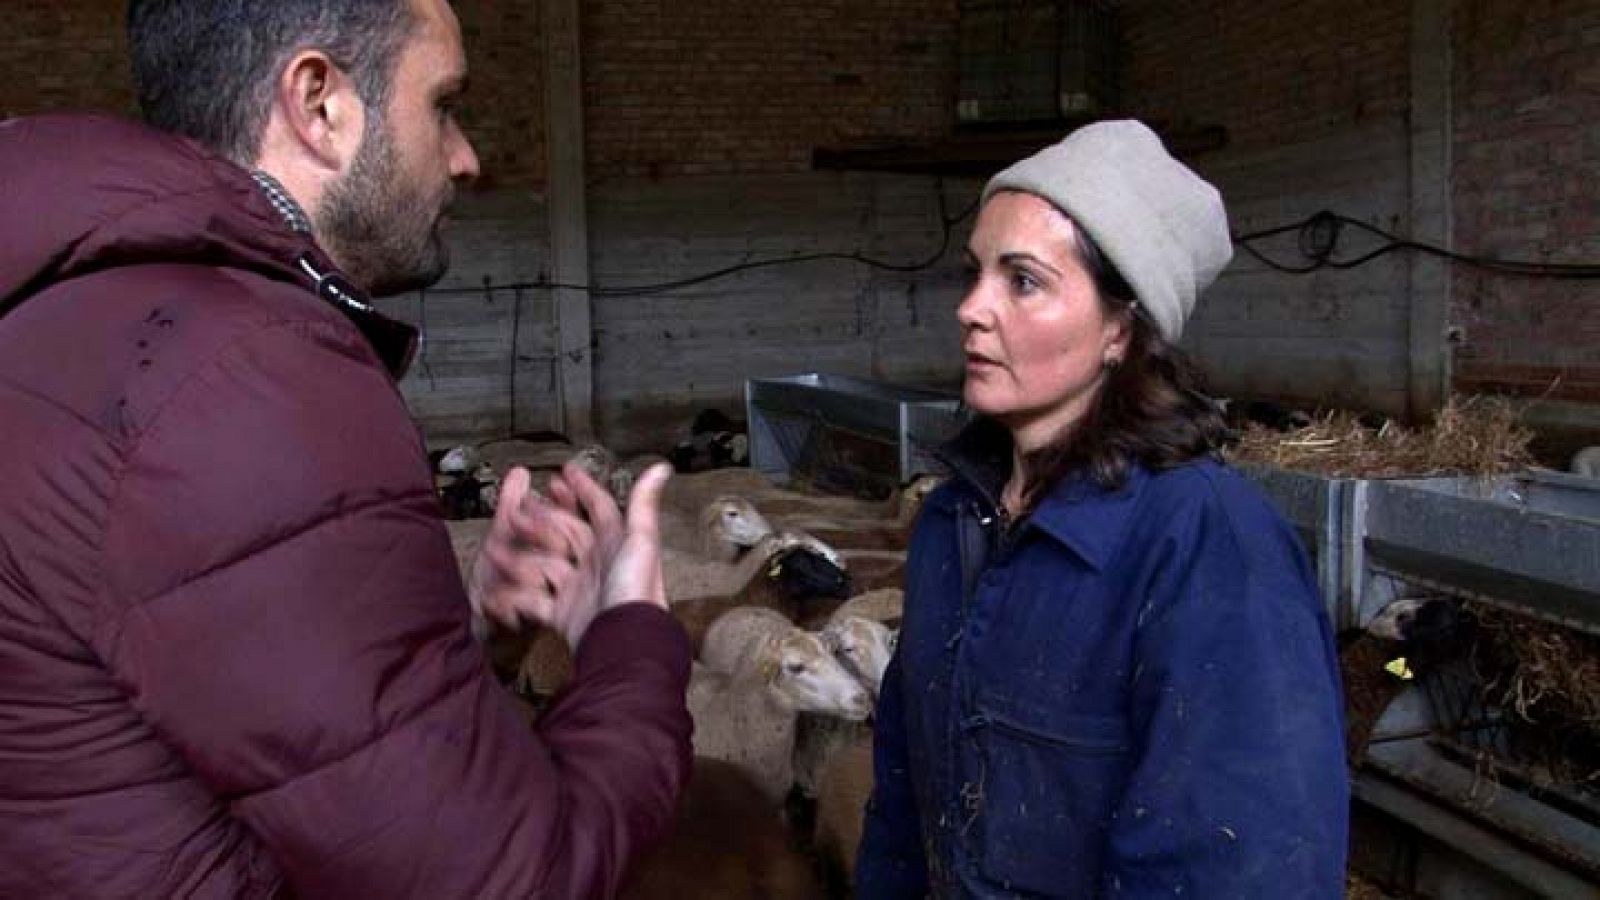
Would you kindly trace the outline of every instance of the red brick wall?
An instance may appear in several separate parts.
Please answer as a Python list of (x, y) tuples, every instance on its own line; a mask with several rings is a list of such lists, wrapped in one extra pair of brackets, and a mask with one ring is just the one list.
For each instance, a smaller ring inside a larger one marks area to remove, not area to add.
[(1375, 118), (1403, 112), (1408, 104), (1408, 3), (1359, 3), (1335, 0), (1266, 4), (1251, 0), (1135, 0), (1122, 6), (1126, 40), (1123, 106), (1135, 115), (1173, 126), (1226, 126), (1232, 148), (1245, 149), (1317, 139)]
[[(946, 135), (953, 120), (957, 25), (957, 0), (781, 0), (767, 4), (734, 0), (673, 4), (652, 0), (589, 0), (582, 7), (587, 149), (592, 177), (729, 173), (767, 173), (807, 171), (812, 147), (850, 142), (909, 140)], [(480, 0), (458, 3), (473, 81), (461, 118), (483, 161), (483, 188), (537, 186), (544, 180), (543, 53), (537, 0)], [(0, 112), (16, 115), (71, 106), (132, 110), (120, 3), (103, 0), (60, 0), (7, 10), (9, 37), (0, 44)]]
[(4, 35), (0, 43), (0, 118), (64, 109), (92, 109), (131, 113), (134, 104), (123, 29), (124, 4), (107, 0), (50, 0), (46, 2), (8, 3), (4, 10)]
[[(1534, 0), (1512, 4), (1472, 0), (1456, 7), (1454, 216), (1457, 249), (1466, 253), (1561, 263), (1600, 262), (1600, 61), (1600, 5), (1580, 0)], [(1466, 327), (1466, 339), (1457, 356), (1456, 384), (1464, 389), (1504, 391), (1583, 403), (1600, 403), (1600, 281), (1560, 281), (1504, 278), (1458, 269), (1454, 285), (1454, 319)]]
[(538, 0), (474, 0), (454, 4), (462, 27), (470, 75), (470, 87), (460, 112), (460, 121), (479, 154), (482, 173), (478, 189), (542, 184), (544, 177), (544, 110), (543, 45)]
[(590, 169), (596, 177), (619, 176), (802, 171), (809, 168), (812, 147), (850, 142), (928, 138), (947, 134), (953, 120), (958, 12), (954, 0), (714, 0), (691, 3), (663, 3), (658, 0), (597, 0), (583, 4), (585, 101)]

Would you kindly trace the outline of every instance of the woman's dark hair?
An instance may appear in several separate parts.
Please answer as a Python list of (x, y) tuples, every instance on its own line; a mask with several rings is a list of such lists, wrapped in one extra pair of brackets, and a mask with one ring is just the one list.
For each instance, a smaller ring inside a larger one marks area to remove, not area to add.
[(151, 125), (195, 139), (238, 163), (248, 164), (257, 157), (277, 78), (291, 56), (304, 49), (322, 50), (352, 78), (366, 109), (380, 113), (387, 106), (395, 60), (410, 32), (413, 17), (405, 0), (129, 0), (128, 27), (135, 86), (141, 111)]
[(1135, 291), (1083, 229), (1075, 226), (1075, 251), (1094, 281), (1105, 316), (1127, 316), (1131, 335), (1122, 361), (1107, 371), (1105, 384), (1083, 419), (1061, 440), (1025, 455), (1024, 505), (1030, 507), (1068, 474), (1081, 471), (1109, 490), (1123, 485), (1134, 462), (1160, 471), (1220, 449), (1232, 436), (1217, 405), (1201, 392), (1201, 377), (1185, 352), (1166, 341), (1137, 304)]

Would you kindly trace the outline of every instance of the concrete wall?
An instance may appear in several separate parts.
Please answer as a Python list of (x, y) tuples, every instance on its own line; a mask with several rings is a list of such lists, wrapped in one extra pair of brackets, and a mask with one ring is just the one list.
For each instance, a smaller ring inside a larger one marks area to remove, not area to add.
[[(1323, 209), (1394, 231), (1408, 230), (1408, 17), (1405, 3), (1353, 4), (1321, 1), (1266, 7), (1244, 0), (1203, 0), (1194, 3), (1136, 2), (1124, 6), (1128, 36), (1126, 102), (1134, 114), (1173, 127), (1225, 127), (1227, 147), (1191, 158), (1191, 164), (1222, 190), (1234, 231), (1246, 234), (1302, 220)], [(1185, 342), (1206, 371), (1211, 389), (1222, 394), (1273, 397), (1309, 405), (1346, 404), (1402, 415), (1406, 409), (1408, 362), (1407, 263), (1398, 255), (1359, 269), (1298, 276), (1279, 273), (1241, 250), (1217, 284), (1203, 296)], [(1253, 244), (1271, 259), (1292, 266), (1304, 264), (1293, 233)]]

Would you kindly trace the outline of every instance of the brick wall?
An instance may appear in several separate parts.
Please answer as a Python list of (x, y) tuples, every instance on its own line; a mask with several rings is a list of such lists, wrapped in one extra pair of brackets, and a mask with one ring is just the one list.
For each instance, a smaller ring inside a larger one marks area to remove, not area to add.
[[(957, 19), (956, 0), (786, 0), (757, 4), (736, 0), (675, 4), (651, 0), (590, 0), (582, 8), (587, 148), (591, 177), (795, 172), (808, 170), (813, 146), (936, 137), (947, 133), (953, 117)], [(466, 43), (473, 84), (461, 118), (484, 163), (481, 190), (542, 185), (544, 175), (542, 41), (537, 0), (481, 0), (456, 4)], [(8, 38), (0, 44), (0, 112), (16, 115), (72, 106), (132, 111), (120, 2), (62, 0), (7, 9)]]
[(1225, 126), (1233, 148), (1244, 150), (1313, 140), (1405, 112), (1408, 102), (1408, 2), (1355, 3), (1326, 0), (1266, 5), (1254, 0), (1197, 0), (1180, 4), (1166, 0), (1135, 0), (1122, 7), (1126, 34), (1125, 106), (1136, 115), (1176, 126)]
[(955, 0), (776, 0), (760, 4), (736, 0), (671, 4), (653, 0), (611, 0), (583, 4), (585, 102), (590, 170), (597, 177), (804, 171), (809, 167), (812, 147), (847, 142), (928, 138), (946, 134), (953, 118), (957, 17)]
[(49, 2), (7, 3), (4, 10), (4, 36), (0, 43), (0, 111), (0, 118), (66, 109), (88, 109), (131, 112), (134, 104), (123, 27), (123, 4), (106, 0), (53, 0)]
[[(1130, 113), (1175, 131), (1221, 126), (1228, 136), (1225, 148), (1196, 155), (1188, 161), (1222, 190), (1235, 232), (1250, 232), (1294, 223), (1326, 208), (1388, 229), (1405, 229), (1408, 202), (1409, 3), (1355, 4), (1324, 1), (1266, 5), (1246, 0), (1201, 0), (1185, 3), (1146, 1), (1125, 4), (1124, 106)], [(1279, 273), (1240, 251), (1228, 271), (1203, 297), (1186, 334), (1185, 344), (1202, 366), (1212, 391), (1237, 396), (1262, 396), (1305, 405), (1339, 405), (1402, 414), (1407, 407), (1408, 268), (1398, 255), (1358, 269), (1298, 276)], [(1293, 233), (1253, 245), (1283, 264), (1302, 264)]]
[(538, 0), (477, 0), (455, 4), (463, 35), (470, 75), (470, 89), (460, 110), (460, 121), (479, 154), (482, 173), (476, 190), (487, 192), (502, 187), (541, 184), (544, 178), (544, 117), (543, 43)]
[[(1457, 249), (1466, 253), (1559, 263), (1600, 262), (1600, 130), (1600, 6), (1589, 2), (1540, 0), (1511, 4), (1476, 1), (1456, 4), (1454, 216)], [(1512, 279), (1458, 269), (1455, 277), (1454, 318), (1466, 328), (1466, 339), (1457, 356), (1457, 384), (1463, 388), (1548, 396), (1554, 400), (1600, 405), (1600, 282)]]

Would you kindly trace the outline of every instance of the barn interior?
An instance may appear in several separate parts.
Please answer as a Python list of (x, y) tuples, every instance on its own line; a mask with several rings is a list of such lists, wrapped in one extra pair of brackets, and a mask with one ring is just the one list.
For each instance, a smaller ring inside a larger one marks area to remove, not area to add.
[[(985, 178), (1087, 122), (1136, 116), (1225, 196), (1235, 247), (1233, 262), (1203, 297), (1183, 339), (1214, 395), (1251, 414), (1235, 457), (1281, 507), (1311, 551), (1330, 616), (1344, 634), (1348, 714), (1365, 722), (1353, 754), (1352, 897), (1600, 897), (1600, 452), (1600, 356), (1600, 4), (1578, 0), (1401, 0), (1264, 4), (1233, 0), (701, 0), (459, 0), (472, 86), (459, 113), (483, 172), (458, 198), (446, 232), (453, 265), (437, 286), (379, 301), (383, 312), (417, 327), (423, 343), (398, 387), (429, 449), (456, 466), (440, 475), (460, 553), (470, 554), (504, 468), (604, 447), (606, 475), (647, 454), (669, 457), (686, 476), (734, 468), (717, 486), (744, 492), (766, 518), (799, 518), (820, 541), (851, 556), (854, 588), (892, 589), (917, 478), (939, 471), (931, 450), (959, 424), (963, 360), (955, 311), (965, 287), (962, 254)], [(0, 119), (69, 108), (134, 114), (121, 2), (6, 3), (7, 38), (0, 46)], [(830, 891), (847, 895), (852, 836), (815, 782), (790, 801), (789, 836), (811, 862), (831, 855)], [(1452, 638), (1365, 634), (1397, 598), (1441, 602)], [(560, 680), (560, 666), (519, 645), (500, 663), (532, 704)], [(734, 565), (686, 592), (736, 594), (751, 576)], [(771, 854), (758, 835), (729, 852)]]

